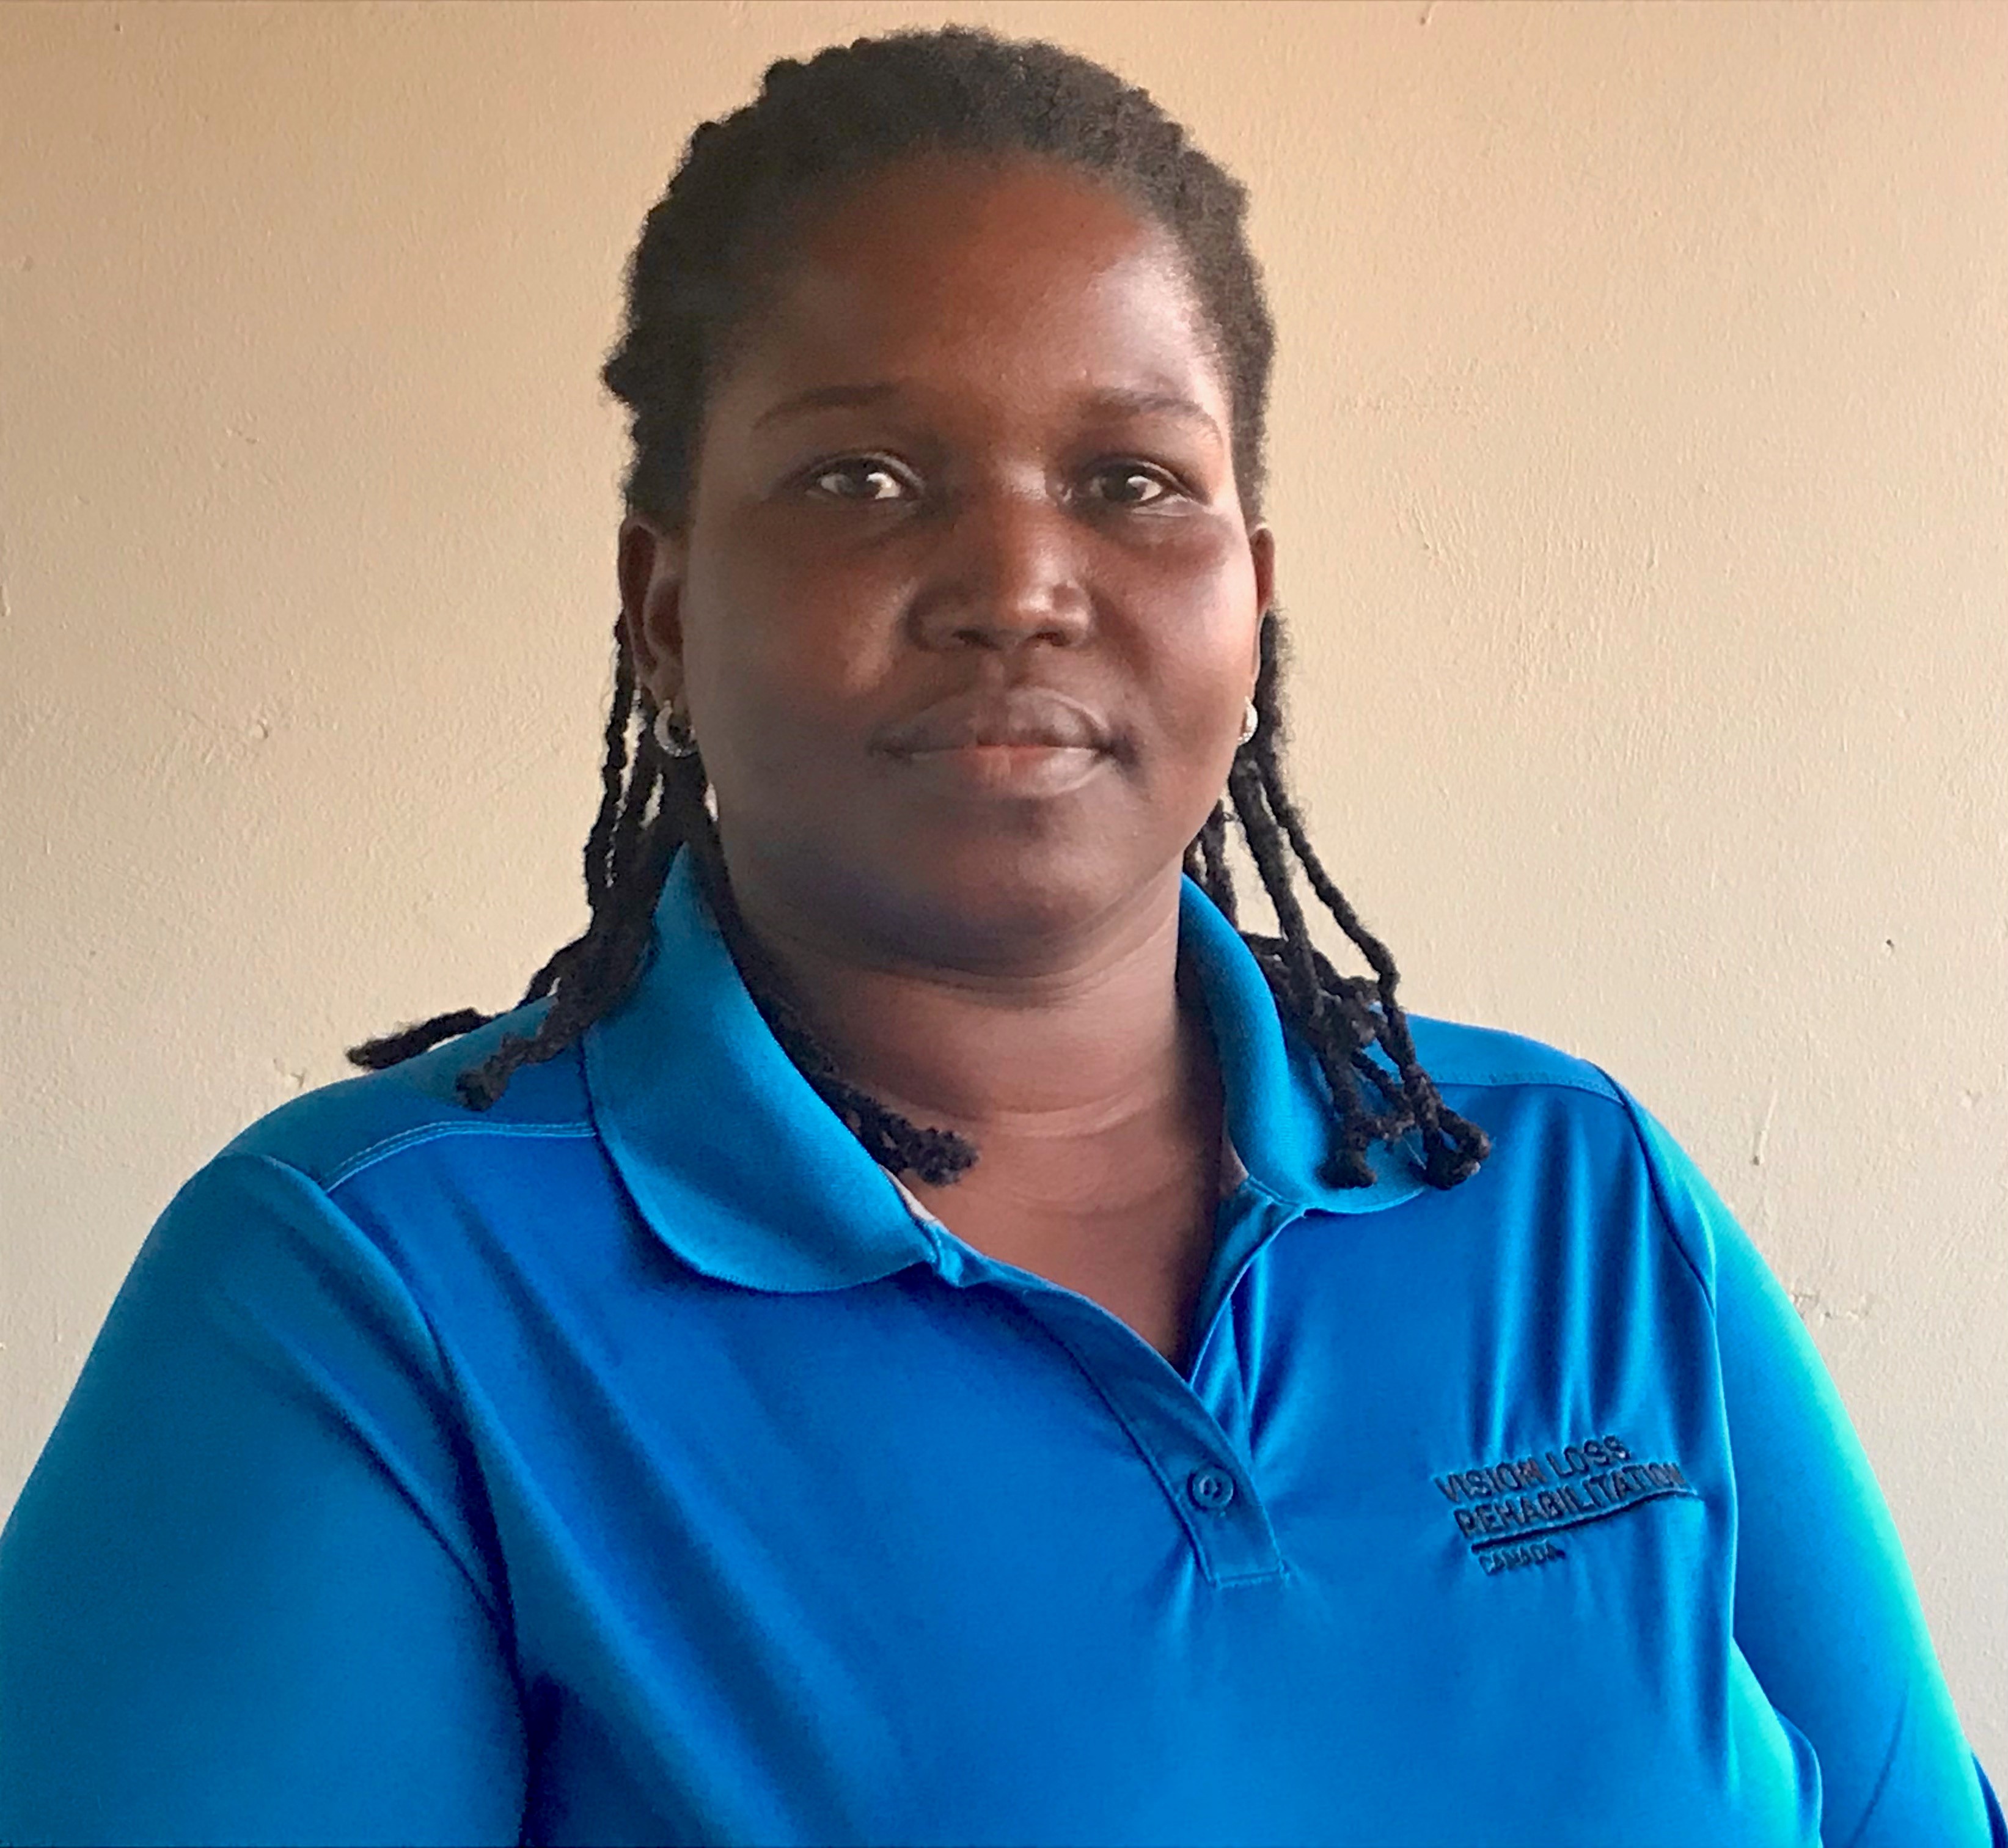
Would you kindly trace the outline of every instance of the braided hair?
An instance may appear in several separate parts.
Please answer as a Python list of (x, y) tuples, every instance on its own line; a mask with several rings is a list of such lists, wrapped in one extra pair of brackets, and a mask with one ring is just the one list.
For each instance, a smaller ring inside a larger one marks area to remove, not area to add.
[[(1245, 235), (1246, 193), (1144, 90), (1062, 48), (959, 26), (863, 39), (769, 66), (756, 101), (695, 130), (664, 195), (649, 213), (628, 270), (625, 326), (601, 376), (630, 414), (633, 458), (624, 486), (628, 507), (673, 528), (688, 510), (705, 398), (787, 263), (792, 235), (844, 185), (924, 153), (1055, 160), (1116, 189), (1176, 238), (1229, 390), (1234, 469), (1246, 513), (1257, 518), (1264, 483), (1264, 440), (1274, 334), (1259, 273)], [(965, 1137), (912, 1123), (848, 1081), (797, 1009), (733, 899), (700, 757), (663, 748), (624, 621), (615, 624), (613, 689), (605, 732), (602, 802), (583, 850), (590, 923), (538, 970), (518, 1005), (550, 1000), (532, 1033), (505, 1034), (486, 1059), (458, 1075), (456, 1089), (470, 1108), (490, 1107), (523, 1064), (552, 1058), (625, 998), (638, 976), (672, 858), (684, 848), (748, 989), (776, 1039), (808, 1082), (881, 1164), (933, 1185), (953, 1181), (977, 1158)], [(1473, 1174), (1490, 1150), (1484, 1132), (1447, 1108), (1418, 1062), (1389, 952), (1364, 927), (1318, 860), (1282, 774), (1282, 619), (1273, 608), (1262, 616), (1255, 733), (1235, 757), (1225, 793), (1186, 853), (1186, 869), (1231, 920), (1237, 913), (1227, 850), (1230, 818), (1243, 836), (1281, 934), (1245, 935), (1285, 1016), (1314, 1055), (1335, 1105), (1326, 1177), (1340, 1187), (1371, 1185), (1370, 1146), (1415, 1134), (1430, 1182), (1448, 1189)], [(496, 1017), (462, 1009), (355, 1046), (347, 1056), (363, 1069), (384, 1069)], [(1371, 977), (1342, 977), (1314, 945), (1294, 884), (1296, 871), (1369, 963)]]

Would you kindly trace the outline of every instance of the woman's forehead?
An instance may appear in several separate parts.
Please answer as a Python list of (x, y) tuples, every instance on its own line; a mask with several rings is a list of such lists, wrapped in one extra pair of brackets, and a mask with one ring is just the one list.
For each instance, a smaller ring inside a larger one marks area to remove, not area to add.
[(1227, 419), (1218, 362), (1179, 245), (1168, 232), (1109, 186), (1048, 161), (980, 165), (967, 159), (907, 161), (857, 183), (807, 224), (772, 278), (755, 323), (745, 330), (713, 409), (755, 422), (799, 400), (892, 384), (910, 397), (960, 390), (1080, 400), (1130, 398), (1194, 405), (1224, 429)]

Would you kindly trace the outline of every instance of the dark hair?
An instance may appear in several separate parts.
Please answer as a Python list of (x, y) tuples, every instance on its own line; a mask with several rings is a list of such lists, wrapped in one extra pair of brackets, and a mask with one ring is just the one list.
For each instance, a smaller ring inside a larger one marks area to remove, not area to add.
[[(792, 232), (847, 182), (921, 154), (1049, 158), (1112, 185), (1169, 231), (1179, 245), (1230, 392), (1235, 471), (1250, 517), (1259, 508), (1273, 332), (1258, 270), (1245, 237), (1246, 193), (1144, 91), (1091, 61), (1045, 43), (1007, 41), (978, 28), (953, 27), (868, 38), (769, 66), (756, 101), (695, 131), (666, 193), (649, 214), (628, 268), (626, 325), (602, 377), (631, 415), (633, 456), (624, 488), (628, 508), (674, 525), (686, 511), (706, 393), (787, 259)], [(848, 1082), (796, 1010), (734, 902), (697, 755), (670, 755), (655, 740), (653, 701), (638, 684), (624, 624), (616, 623), (614, 686), (605, 736), (603, 802), (584, 850), (590, 924), (537, 971), (519, 1005), (550, 998), (532, 1035), (506, 1034), (486, 1060), (459, 1075), (458, 1094), (472, 1108), (492, 1105), (521, 1065), (553, 1057), (624, 998), (638, 973), (670, 859), (685, 847), (756, 1005), (802, 1073), (881, 1164), (933, 1183), (953, 1179), (977, 1157), (964, 1138), (910, 1123)], [(1187, 851), (1186, 869), (1231, 920), (1236, 913), (1226, 848), (1231, 812), (1274, 910), (1280, 936), (1246, 936), (1283, 1012), (1314, 1053), (1335, 1106), (1327, 1177), (1341, 1186), (1371, 1185), (1370, 1145), (1416, 1133), (1430, 1182), (1447, 1189), (1473, 1173), (1490, 1149), (1483, 1132), (1447, 1108), (1417, 1060), (1390, 955), (1363, 926), (1317, 860), (1282, 776), (1281, 627), (1273, 609), (1263, 616), (1256, 733), (1236, 755), (1226, 793)], [(352, 1048), (348, 1058), (368, 1069), (394, 1064), (493, 1018), (461, 1009)], [(1292, 862), (1374, 971), (1370, 979), (1342, 977), (1314, 945), (1292, 883)], [(1377, 1043), (1392, 1072), (1367, 1054)]]

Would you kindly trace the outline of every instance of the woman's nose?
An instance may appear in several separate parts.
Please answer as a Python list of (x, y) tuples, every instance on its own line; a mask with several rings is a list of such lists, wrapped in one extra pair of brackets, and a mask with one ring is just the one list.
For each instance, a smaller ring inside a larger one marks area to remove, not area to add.
[(1078, 525), (1048, 493), (1000, 489), (966, 497), (944, 525), (941, 547), (913, 611), (917, 639), (929, 648), (974, 647), (1007, 651), (1035, 641), (1070, 646), (1086, 638), (1092, 609), (1084, 579)]

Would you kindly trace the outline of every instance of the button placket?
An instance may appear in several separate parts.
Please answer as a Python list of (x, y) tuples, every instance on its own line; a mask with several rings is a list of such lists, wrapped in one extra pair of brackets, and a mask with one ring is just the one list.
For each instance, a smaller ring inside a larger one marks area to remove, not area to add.
[(1051, 1285), (1020, 1292), (1021, 1301), (1081, 1369), (1140, 1450), (1183, 1528), (1202, 1573), (1214, 1585), (1262, 1581), (1282, 1577), (1283, 1565), (1267, 1513), (1245, 1467), (1228, 1468), (1221, 1459), (1232, 1454), (1232, 1440), (1203, 1399), (1155, 1352), (1098, 1306)]
[(1069, 1355), (1129, 1436), (1183, 1528), (1202, 1574), (1214, 1585), (1280, 1579), (1285, 1571), (1268, 1514), (1248, 1469), (1221, 1464), (1224, 1454), (1242, 1461), (1221, 1414), (1232, 1421), (1240, 1405), (1240, 1383), (1234, 1359), (1214, 1351), (1225, 1305), (1260, 1248), (1291, 1215), (1279, 1207), (1237, 1229), (1223, 1253), (1232, 1282), (1212, 1307), (1190, 1382), (1131, 1329), (1098, 1303), (1043, 1278), (989, 1259), (963, 1243), (932, 1215), (921, 1220), (936, 1242), (936, 1273), (953, 1288), (992, 1285), (1005, 1292)]

